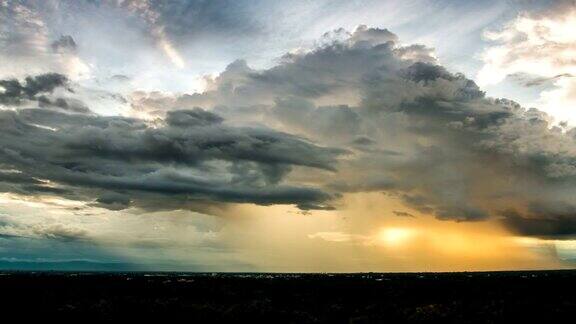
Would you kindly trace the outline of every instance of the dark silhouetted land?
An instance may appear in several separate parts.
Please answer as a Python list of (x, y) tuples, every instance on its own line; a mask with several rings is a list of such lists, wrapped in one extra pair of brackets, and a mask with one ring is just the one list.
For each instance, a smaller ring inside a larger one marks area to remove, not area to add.
[(435, 273), (415, 274), (235, 274), (144, 273), (2, 272), (0, 276), (0, 303), (4, 317), (15, 314), (19, 320), (57, 318), (61, 320), (120, 321), (155, 320), (161, 323), (477, 323), (518, 323), (535, 322), (548, 323), (571, 322), (576, 318), (576, 271), (539, 271), (532, 272)]

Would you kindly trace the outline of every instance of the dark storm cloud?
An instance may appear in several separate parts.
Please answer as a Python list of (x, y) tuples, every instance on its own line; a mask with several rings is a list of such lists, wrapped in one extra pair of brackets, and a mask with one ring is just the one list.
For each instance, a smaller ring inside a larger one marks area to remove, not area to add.
[(91, 205), (104, 208), (111, 210), (122, 210), (128, 208), (131, 204), (131, 198), (127, 195), (114, 192), (106, 192), (96, 199), (96, 202)]
[(147, 194), (163, 195), (168, 207), (172, 202), (215, 201), (266, 204), (291, 204), (321, 208), (330, 195), (314, 188), (281, 183), (293, 167), (307, 167), (334, 170), (335, 158), (343, 151), (319, 147), (298, 137), (264, 128), (241, 128), (224, 125), (221, 117), (196, 107), (192, 110), (171, 111), (164, 126), (153, 128), (136, 119), (90, 115), (74, 115), (44, 109), (24, 109), (17, 111), (0, 111), (1, 139), (0, 163), (5, 167), (22, 173), (2, 174), (12, 185), (11, 190), (22, 194), (36, 178), (58, 184), (53, 190), (66, 190), (68, 198), (88, 199), (96, 194), (96, 205), (113, 209), (126, 208), (132, 200), (136, 206)]
[(40, 94), (51, 93), (56, 88), (65, 86), (68, 81), (65, 75), (55, 73), (49, 73), (26, 78), (23, 83), (16, 79), (10, 79), (0, 80), (0, 104), (13, 105), (17, 105), (21, 103), (25, 100), (33, 100)]
[(514, 210), (505, 211), (501, 214), (504, 217), (503, 222), (520, 235), (535, 236), (543, 238), (562, 239), (562, 238), (573, 239), (576, 232), (576, 215), (574, 206), (564, 206), (569, 208), (559, 213), (550, 213), (550, 211), (543, 213), (532, 213), (524, 214)]
[(25, 174), (18, 172), (12, 172), (0, 171), (0, 181), (3, 183), (27, 184), (41, 184), (42, 182)]
[(166, 119), (166, 123), (171, 126), (182, 127), (207, 126), (216, 124), (220, 124), (223, 120), (223, 118), (213, 113), (204, 110), (197, 107), (191, 110), (185, 110), (171, 111), (167, 113)]

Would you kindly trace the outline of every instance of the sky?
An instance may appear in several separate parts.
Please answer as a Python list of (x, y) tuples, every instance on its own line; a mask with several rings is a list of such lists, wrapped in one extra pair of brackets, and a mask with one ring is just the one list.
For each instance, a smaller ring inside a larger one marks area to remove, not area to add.
[(386, 272), (551, 269), (573, 268), (576, 264), (576, 59), (576, 3), (571, 0), (403, 0), (308, 1), (140, 0), (0, 0), (0, 269), (26, 269), (266, 272)]

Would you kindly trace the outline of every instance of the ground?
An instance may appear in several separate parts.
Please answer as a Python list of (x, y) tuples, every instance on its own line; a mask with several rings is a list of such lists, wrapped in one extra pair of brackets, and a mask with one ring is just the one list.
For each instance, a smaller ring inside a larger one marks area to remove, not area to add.
[(540, 271), (534, 272), (434, 273), (410, 274), (276, 274), (166, 273), (0, 272), (0, 301), (3, 316), (17, 315), (20, 320), (57, 318), (63, 321), (109, 321), (142, 320), (166, 323), (180, 322), (184, 323), (515, 323), (538, 322), (556, 323), (576, 316), (576, 271)]

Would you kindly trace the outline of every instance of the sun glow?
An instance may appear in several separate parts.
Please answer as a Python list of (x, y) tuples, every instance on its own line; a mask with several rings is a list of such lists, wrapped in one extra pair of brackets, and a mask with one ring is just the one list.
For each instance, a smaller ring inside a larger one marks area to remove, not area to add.
[(379, 239), (384, 243), (389, 246), (399, 246), (403, 245), (407, 243), (417, 234), (415, 229), (408, 228), (394, 227), (390, 227), (388, 228), (382, 229), (379, 235)]

